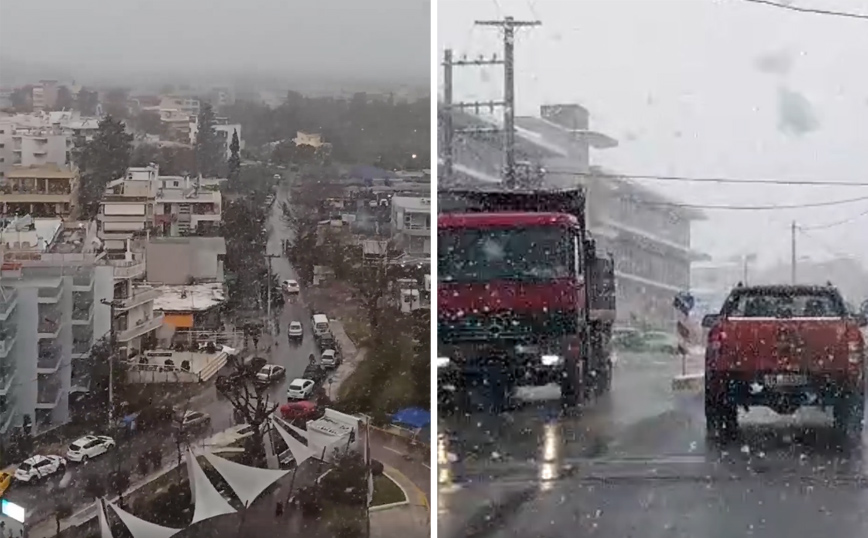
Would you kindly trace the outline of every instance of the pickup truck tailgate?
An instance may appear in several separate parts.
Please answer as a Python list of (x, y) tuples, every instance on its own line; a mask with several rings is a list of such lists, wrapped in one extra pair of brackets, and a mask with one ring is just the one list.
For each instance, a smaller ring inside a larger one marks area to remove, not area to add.
[(835, 318), (781, 319), (729, 318), (720, 325), (722, 336), (719, 359), (727, 370), (742, 371), (772, 371), (829, 372), (847, 369), (848, 360), (847, 324), (845, 320)]

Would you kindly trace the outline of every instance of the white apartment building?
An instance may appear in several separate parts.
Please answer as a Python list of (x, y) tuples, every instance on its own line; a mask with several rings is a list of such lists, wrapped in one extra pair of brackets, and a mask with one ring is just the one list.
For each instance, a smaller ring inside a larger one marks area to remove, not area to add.
[(201, 104), (200, 100), (194, 97), (180, 96), (163, 96), (160, 101), (159, 108), (164, 110), (175, 109), (189, 116), (196, 116), (200, 113)]
[(4, 230), (2, 246), (4, 261), (0, 275), (0, 418), (0, 430), (20, 425), (25, 415), (29, 416), (37, 433), (68, 422), (78, 396), (89, 392), (94, 365), (89, 354), (93, 344), (114, 330), (121, 360), (133, 358), (156, 343), (156, 332), (163, 324), (163, 315), (153, 310), (154, 299), (159, 295), (154, 289), (139, 282), (145, 275), (144, 258), (130, 255), (120, 260), (106, 260), (104, 252), (99, 252), (95, 226), (84, 223), (72, 223), (64, 226), (59, 219), (34, 219), (20, 218)]
[(222, 196), (211, 182), (175, 176), (160, 176), (158, 166), (128, 169), (124, 177), (109, 183), (100, 205), (100, 211), (97, 217), (99, 236), (104, 242), (107, 250), (116, 252), (129, 250), (129, 240), (148, 235), (175, 237), (216, 235), (222, 216)]
[(400, 245), (404, 253), (416, 256), (430, 256), (431, 218), (431, 198), (400, 196), (394, 196), (391, 200), (391, 215), (390, 219), (392, 239), (396, 244)]
[[(221, 139), (224, 156), (227, 160), (231, 155), (231, 143), (234, 131), (238, 133), (240, 150), (244, 148), (244, 142), (242, 136), (242, 128), (241, 124), (229, 124), (227, 118), (215, 118), (214, 130), (218, 138)], [(190, 144), (195, 144), (198, 131), (198, 117), (192, 116), (190, 119)]]

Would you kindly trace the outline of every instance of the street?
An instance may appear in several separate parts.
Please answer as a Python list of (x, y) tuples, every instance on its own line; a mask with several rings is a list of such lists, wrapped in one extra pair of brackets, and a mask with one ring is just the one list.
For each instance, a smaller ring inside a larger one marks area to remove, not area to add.
[[(302, 374), (311, 353), (317, 353), (311, 328), (309, 312), (298, 297), (289, 297), (280, 317), (280, 334), (276, 336), (277, 345), (272, 345), (268, 361), (283, 366), (287, 369), (286, 379), (273, 384), (268, 393), (272, 401), (282, 403), (286, 401), (286, 388), (291, 381)], [(140, 455), (155, 447), (162, 450), (164, 463), (172, 461), (177, 457), (177, 450), (170, 433), (137, 435), (127, 445), (119, 440), (117, 451), (96, 458), (83, 465), (73, 463), (69, 464), (63, 496), (77, 508), (89, 501), (84, 491), (87, 475), (94, 474), (102, 478), (106, 477), (115, 463), (116, 455), (122, 456), (124, 465), (128, 468), (137, 464)], [(14, 484), (4, 497), (23, 506), (29, 511), (28, 519), (36, 521), (51, 515), (55, 503), (54, 496), (46, 493), (57, 490), (62, 478), (58, 475), (42, 483), (29, 485)], [(201, 433), (197, 441), (233, 426), (232, 407), (224, 397), (219, 394), (215, 397), (200, 398), (200, 403), (192, 403), (191, 408), (208, 413), (212, 418), (210, 430)], [(280, 202), (287, 193), (285, 189), (278, 194), (278, 202), (272, 206), (271, 229), (268, 245), (268, 254), (281, 254), (281, 239), (287, 234), (280, 217)], [(281, 280), (295, 278), (294, 272), (286, 258), (282, 257), (272, 259), (272, 267)], [(304, 337), (300, 342), (288, 343), (286, 329), (290, 321), (300, 321), (305, 329)], [(264, 337), (260, 347), (270, 342), (270, 337)]]
[(569, 417), (560, 417), (557, 400), (531, 402), (498, 418), (479, 414), (441, 419), (440, 461), (453, 461), (440, 467), (438, 531), (443, 536), (560, 536), (641, 537), (754, 536), (805, 538), (824, 535), (865, 536), (868, 531), (868, 466), (863, 458), (864, 437), (860, 449), (843, 449), (831, 432), (831, 419), (815, 409), (784, 418), (762, 408), (740, 416), (741, 434), (737, 441), (721, 446), (705, 439), (702, 396), (672, 393), (671, 379), (679, 370), (678, 358), (624, 353), (617, 364), (612, 395)]

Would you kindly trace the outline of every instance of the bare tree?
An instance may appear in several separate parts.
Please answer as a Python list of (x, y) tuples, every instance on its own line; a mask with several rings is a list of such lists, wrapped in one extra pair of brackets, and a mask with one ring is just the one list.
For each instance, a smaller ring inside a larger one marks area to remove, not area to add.
[(230, 364), (234, 370), (231, 374), (218, 378), (216, 385), (218, 391), (231, 403), (235, 415), (253, 428), (253, 433), (246, 448), (246, 453), (249, 458), (251, 466), (264, 467), (266, 457), (263, 440), (267, 429), (263, 427), (280, 403), (270, 401), (267, 383), (256, 383), (256, 367), (252, 364), (245, 364), (238, 360), (233, 360)]

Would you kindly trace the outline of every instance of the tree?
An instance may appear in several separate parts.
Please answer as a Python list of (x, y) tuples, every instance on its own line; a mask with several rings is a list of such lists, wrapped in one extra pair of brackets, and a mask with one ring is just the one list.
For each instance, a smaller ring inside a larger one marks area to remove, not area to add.
[(168, 146), (162, 147), (151, 144), (138, 144), (132, 150), (130, 166), (147, 166), (151, 163), (158, 164), (161, 175), (172, 175), (181, 176), (194, 174), (195, 168), (195, 155), (192, 148), (179, 146)]
[(230, 146), (230, 157), (228, 163), (228, 182), (236, 187), (240, 187), (241, 172), (240, 143), (237, 130), (234, 130), (233, 133)]
[(91, 387), (84, 405), (86, 415), (85, 418), (88, 423), (105, 424), (108, 420), (110, 374), (111, 378), (114, 405), (113, 416), (119, 418), (121, 409), (120, 402), (126, 401), (127, 397), (126, 364), (116, 360), (111, 364), (113, 354), (108, 335), (95, 342), (90, 351), (90, 362), (92, 366), (92, 378)]
[(79, 199), (83, 218), (93, 219), (98, 212), (100, 200), (108, 183), (124, 176), (130, 162), (132, 150), (132, 135), (126, 133), (124, 123), (107, 114), (100, 122), (98, 129), (92, 140), (84, 144), (74, 152), (74, 157), (80, 172), (80, 182)]
[(112, 88), (106, 92), (105, 97), (105, 106), (104, 106), (106, 114), (119, 118), (127, 118), (129, 114), (128, 100), (129, 90), (122, 88)]
[(195, 144), (197, 172), (205, 177), (217, 177), (218, 173), (222, 166), (223, 160), (223, 149), (222, 144), (214, 128), (215, 118), (212, 106), (205, 101), (201, 106), (197, 121), (198, 127)]
[(33, 110), (32, 95), (33, 85), (26, 85), (26, 86), (15, 88), (11, 94), (10, 97), (11, 104), (13, 109), (18, 112), (30, 112)]
[(162, 134), (162, 123), (159, 113), (151, 110), (145, 110), (138, 113), (134, 118), (134, 124), (137, 129), (147, 134), (158, 135)]
[(67, 86), (63, 85), (58, 88), (58, 91), (55, 106), (55, 110), (72, 110), (75, 105), (75, 100), (71, 91)]
[(76, 109), (83, 115), (88, 116), (92, 116), (96, 115), (99, 99), (98, 94), (95, 90), (91, 90), (86, 88), (81, 88), (76, 97)]
[(290, 201), (281, 202), (281, 219), (289, 231), (289, 238), (287, 252), (287, 256), (295, 268), (302, 283), (308, 285), (313, 281), (313, 267), (323, 259), (318, 253), (318, 223), (328, 217), (325, 207), (324, 201), (340, 192), (340, 186), (328, 183), (314, 182), (304, 184), (292, 190)]
[(253, 434), (248, 445), (248, 455), (251, 466), (265, 467), (264, 436), (268, 428), (264, 427), (278, 406), (279, 402), (271, 402), (268, 393), (269, 385), (256, 382), (256, 367), (236, 359), (230, 361), (231, 374), (219, 377), (216, 383), (217, 389), (231, 404), (236, 416), (243, 418), (244, 422), (253, 428)]

